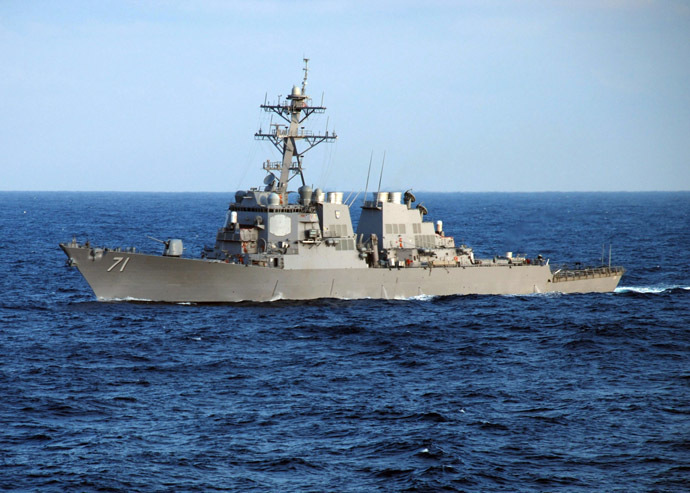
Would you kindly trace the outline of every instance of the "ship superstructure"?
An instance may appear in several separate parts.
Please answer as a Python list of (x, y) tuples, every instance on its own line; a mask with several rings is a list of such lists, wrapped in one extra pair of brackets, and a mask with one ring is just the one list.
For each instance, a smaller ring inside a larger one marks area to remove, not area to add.
[[(319, 144), (337, 139), (334, 131), (313, 132), (307, 129), (306, 122), (312, 114), (325, 112), (324, 106), (313, 106), (307, 93), (308, 63), (306, 58), (302, 86), (293, 86), (290, 95), (274, 104), (265, 103), (260, 107), (283, 121), (257, 131), (254, 138), (271, 142), (280, 153), (281, 161), (264, 161), (265, 178), (262, 186), (236, 192), (213, 246), (206, 247), (199, 259), (183, 258), (182, 239), (167, 240), (162, 256), (83, 245), (74, 241), (60, 245), (68, 256), (68, 263), (78, 268), (100, 300), (129, 299), (174, 302), (268, 301), (277, 299), (352, 298), (403, 298), (420, 295), (479, 294), (522, 294), (552, 291), (572, 292), (613, 291), (625, 271), (619, 267), (552, 271), (542, 256), (530, 258), (510, 254), (485, 260), (475, 258), (472, 248), (456, 244), (443, 230), (441, 220), (434, 224), (425, 220), (425, 206), (415, 205), (415, 195), (410, 191), (376, 192), (365, 198), (356, 231), (352, 223), (349, 204), (345, 203), (342, 192), (313, 189), (305, 183), (302, 162), (306, 153)], [(295, 192), (288, 189), (299, 184)]]

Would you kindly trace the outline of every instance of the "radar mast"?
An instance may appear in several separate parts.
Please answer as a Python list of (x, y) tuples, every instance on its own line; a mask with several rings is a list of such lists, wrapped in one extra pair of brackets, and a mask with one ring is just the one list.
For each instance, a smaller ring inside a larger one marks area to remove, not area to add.
[[(338, 138), (335, 132), (327, 130), (320, 134), (306, 129), (302, 124), (314, 113), (325, 113), (325, 106), (309, 106), (311, 99), (306, 93), (308, 74), (308, 58), (304, 58), (304, 76), (301, 87), (295, 85), (285, 100), (280, 101), (280, 97), (277, 105), (264, 104), (260, 107), (267, 112), (273, 112), (282, 118), (287, 124), (273, 124), (269, 131), (265, 132), (260, 129), (255, 134), (255, 140), (269, 140), (282, 155), (282, 160), (274, 162), (266, 161), (262, 168), (275, 177), (274, 172), (279, 172), (278, 180), (272, 182), (268, 186), (281, 197), (281, 203), (287, 204), (287, 187), (290, 180), (299, 174), (303, 186), (305, 184), (302, 166), (302, 161), (304, 154), (319, 144), (326, 141), (331, 142)], [(306, 146), (302, 151), (298, 150), (299, 141), (304, 141)]]

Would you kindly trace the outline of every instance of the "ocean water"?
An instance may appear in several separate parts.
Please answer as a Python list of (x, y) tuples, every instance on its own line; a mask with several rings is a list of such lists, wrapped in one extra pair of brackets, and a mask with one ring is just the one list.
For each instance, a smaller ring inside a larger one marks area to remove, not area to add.
[(0, 288), (0, 490), (23, 491), (688, 491), (690, 468), (690, 193), (417, 194), (434, 220), (443, 219), (445, 232), (473, 247), (480, 257), (511, 251), (545, 255), (555, 264), (578, 261), (595, 265), (612, 250), (612, 263), (628, 270), (614, 294), (424, 297), (405, 300), (316, 301), (206, 305), (97, 302), (76, 269), (68, 268), (57, 243), (74, 237), (104, 246), (136, 246), (144, 250), (161, 251), (147, 236), (183, 238), (189, 256), (197, 256), (204, 244), (212, 242), (233, 194), (5, 193), (0, 193)]

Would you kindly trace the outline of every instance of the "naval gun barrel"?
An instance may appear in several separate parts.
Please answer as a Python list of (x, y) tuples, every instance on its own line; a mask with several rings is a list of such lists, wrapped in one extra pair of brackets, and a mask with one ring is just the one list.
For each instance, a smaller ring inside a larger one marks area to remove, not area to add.
[(147, 235), (147, 238), (163, 244), (165, 246), (163, 256), (176, 257), (180, 257), (182, 254), (184, 249), (183, 245), (182, 240), (178, 239), (169, 239), (165, 241)]
[(150, 236), (147, 235), (147, 238), (165, 245), (169, 244), (168, 243), (167, 241), (161, 240), (154, 237)]

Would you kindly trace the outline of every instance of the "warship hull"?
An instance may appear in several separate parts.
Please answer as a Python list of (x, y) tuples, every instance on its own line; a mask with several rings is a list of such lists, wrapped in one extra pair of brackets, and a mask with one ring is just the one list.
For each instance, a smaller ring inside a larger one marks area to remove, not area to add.
[(610, 292), (615, 289), (623, 272), (616, 269), (596, 269), (588, 273), (573, 271), (573, 276), (554, 275), (549, 265), (485, 265), (406, 268), (301, 269), (295, 270), (228, 263), (213, 260), (170, 257), (93, 248), (83, 245), (61, 244), (70, 265), (77, 267), (100, 301), (132, 301), (217, 303), (248, 301), (261, 302), (279, 300), (305, 300), (323, 298), (354, 299), (403, 299), (421, 296), (485, 294), (490, 295), (521, 295), (552, 292), (573, 293)]
[[(270, 142), (281, 154), (281, 161), (267, 160), (261, 164), (265, 174), (263, 186), (236, 191), (213, 245), (205, 247), (199, 259), (185, 258), (182, 238), (170, 238), (166, 241), (148, 237), (165, 245), (162, 255), (143, 254), (132, 250), (98, 248), (75, 241), (59, 244), (67, 255), (69, 264), (77, 267), (99, 300), (128, 300), (211, 303), (250, 301), (305, 300), (324, 298), (353, 299), (403, 299), (420, 296), (466, 295), (521, 295), (552, 292), (573, 293), (613, 291), (624, 272), (624, 268), (553, 269), (541, 255), (532, 258), (511, 252), (488, 259), (478, 259), (468, 245), (456, 245), (454, 238), (444, 232), (442, 222), (425, 220), (429, 210), (422, 204), (412, 205), (417, 200), (411, 190), (382, 191), (383, 162), (377, 191), (368, 197), (370, 162), (359, 219), (355, 230), (350, 211), (358, 195), (351, 201), (337, 190), (325, 191), (307, 185), (302, 166), (305, 153), (321, 143), (334, 141), (338, 138), (333, 130), (315, 131), (307, 128), (305, 122), (311, 115), (325, 113), (325, 106), (315, 105), (306, 92), (309, 59), (305, 58), (302, 86), (294, 85), (288, 96), (260, 105), (261, 109), (271, 115), (268, 128), (260, 126), (255, 139)], [(296, 190), (288, 188), (300, 184)]]

